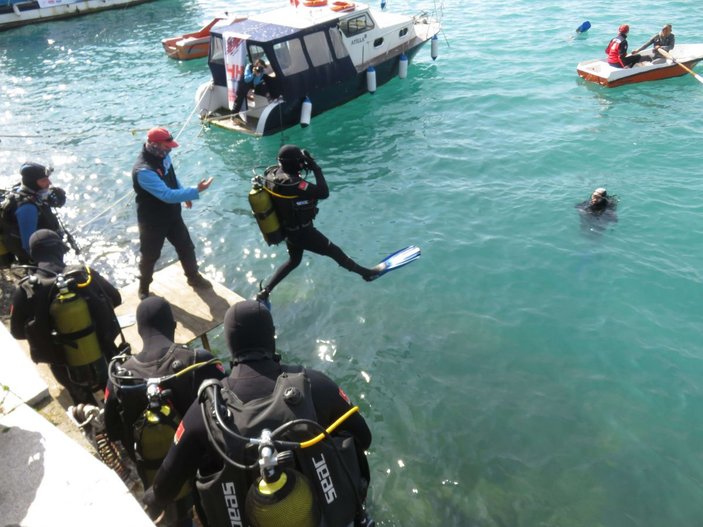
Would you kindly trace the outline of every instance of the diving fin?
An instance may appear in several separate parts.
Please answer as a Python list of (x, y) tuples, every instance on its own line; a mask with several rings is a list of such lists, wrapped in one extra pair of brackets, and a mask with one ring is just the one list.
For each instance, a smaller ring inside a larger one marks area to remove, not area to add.
[(391, 271), (407, 265), (420, 257), (421, 253), (420, 248), (414, 245), (412, 245), (391, 254), (371, 269), (377, 273), (371, 277), (369, 281), (371, 281)]

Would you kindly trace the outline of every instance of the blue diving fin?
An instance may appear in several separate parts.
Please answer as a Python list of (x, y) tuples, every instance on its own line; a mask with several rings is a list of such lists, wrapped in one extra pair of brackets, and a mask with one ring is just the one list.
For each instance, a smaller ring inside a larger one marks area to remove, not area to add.
[(371, 269), (377, 272), (370, 280), (373, 280), (391, 271), (407, 265), (420, 257), (421, 253), (420, 248), (414, 245), (411, 245), (392, 254), (387, 257)]

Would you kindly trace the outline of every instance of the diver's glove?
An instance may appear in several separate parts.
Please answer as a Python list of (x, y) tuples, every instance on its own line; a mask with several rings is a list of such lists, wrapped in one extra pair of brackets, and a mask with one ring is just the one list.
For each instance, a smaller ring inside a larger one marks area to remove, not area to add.
[(64, 206), (66, 202), (66, 192), (62, 188), (58, 187), (52, 187), (47, 199), (48, 204), (52, 207), (56, 207), (58, 208)]
[(306, 168), (311, 170), (318, 166), (314, 159), (308, 150), (304, 149), (303, 148), (302, 153)]

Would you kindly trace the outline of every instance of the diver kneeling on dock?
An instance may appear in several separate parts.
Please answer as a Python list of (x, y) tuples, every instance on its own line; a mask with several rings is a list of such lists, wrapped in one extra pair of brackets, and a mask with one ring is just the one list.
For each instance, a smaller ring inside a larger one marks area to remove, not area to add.
[[(136, 313), (138, 331), (143, 341), (142, 351), (135, 356), (123, 355), (115, 357), (110, 363), (105, 405), (105, 423), (108, 436), (112, 441), (120, 441), (135, 464), (145, 489), (151, 485), (156, 472), (167, 453), (181, 418), (197, 398), (197, 389), (205, 379), (221, 379), (226, 376), (221, 362), (204, 349), (190, 349), (186, 346), (174, 343), (176, 324), (169, 302), (159, 297), (149, 297), (139, 304)], [(159, 524), (165, 527), (192, 526), (190, 513), (193, 505), (192, 490), (187, 484), (180, 493), (177, 500), (167, 508), (165, 516)]]
[(240, 525), (263, 527), (304, 526), (370, 526), (375, 523), (366, 516), (363, 507), (369, 480), (369, 470), (364, 451), (371, 445), (371, 433), (365, 421), (339, 386), (323, 373), (298, 366), (283, 365), (275, 351), (275, 330), (270, 312), (259, 302), (248, 300), (236, 304), (227, 311), (224, 322), (224, 333), (232, 359), (232, 370), (229, 377), (221, 381), (206, 381), (200, 388), (200, 401), (191, 406), (180, 425), (171, 448), (144, 499), (149, 514), (153, 519), (176, 496), (182, 484), (197, 475), (196, 484), (209, 527)]
[(31, 236), (29, 241), (30, 257), (38, 264), (15, 288), (11, 310), (10, 331), (14, 338), (28, 340), (31, 358), (36, 363), (48, 363), (56, 380), (65, 387), (76, 405), (81, 403), (97, 405), (92, 392), (104, 389), (107, 379), (107, 362), (119, 351), (114, 341), (120, 333), (120, 327), (113, 308), (121, 304), (121, 296), (118, 290), (89, 266), (65, 266), (63, 259), (68, 249), (56, 232), (41, 228)]

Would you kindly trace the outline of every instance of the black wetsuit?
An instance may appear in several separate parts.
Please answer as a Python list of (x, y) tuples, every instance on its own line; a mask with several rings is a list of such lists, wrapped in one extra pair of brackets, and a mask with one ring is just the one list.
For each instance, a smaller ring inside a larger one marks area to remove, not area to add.
[[(74, 271), (81, 272), (79, 282), (85, 282), (87, 278), (87, 271), (76, 268), (67, 269), (63, 262), (65, 247), (56, 233), (48, 230), (39, 230), (33, 236), (30, 243), (31, 256), (38, 261), (38, 268), (34, 273), (36, 280), (31, 276), (23, 280), (15, 289), (11, 313), (10, 328), (11, 334), (17, 339), (28, 339), (31, 358), (36, 363), (48, 363), (57, 381), (67, 389), (74, 403), (96, 404), (91, 388), (74, 383), (69, 376), (62, 345), (52, 336), (53, 327), (49, 313), (51, 303), (58, 292), (55, 286), (56, 274)], [(76, 288), (79, 295), (86, 299), (102, 353), (108, 361), (117, 353), (116, 338), (120, 330), (113, 308), (121, 304), (121, 296), (118, 290), (94, 270), (90, 268), (90, 282), (86, 287)]]
[[(39, 192), (22, 185), (14, 187), (8, 194), (2, 212), (2, 230), (3, 240), (7, 248), (17, 259), (22, 264), (31, 264), (31, 259), (24, 245), (35, 230), (48, 229), (62, 235), (60, 224), (51, 207), (56, 206), (62, 206), (65, 202), (65, 194), (62, 189), (55, 187), (53, 191), (64, 197), (60, 204), (49, 199), (40, 199)], [(17, 220), (17, 210), (21, 207), (30, 207), (30, 215), (36, 224), (36, 228), (28, 231), (27, 226)], [(53, 194), (49, 193), (46, 198), (51, 198)]]
[[(203, 477), (221, 470), (224, 462), (209, 441), (200, 406), (197, 402), (190, 407), (183, 420), (175, 442), (156, 476), (152, 492), (153, 503), (164, 506), (176, 495), (181, 485), (195, 475), (196, 471)], [(269, 358), (236, 365), (225, 382), (243, 403), (269, 395), (273, 390), (277, 379), (282, 370), (280, 365)], [(336, 420), (350, 408), (349, 400), (339, 386), (323, 373), (313, 370), (306, 370), (310, 382), (313, 402), (319, 423), (326, 427)], [(369, 469), (363, 452), (371, 445), (371, 433), (363, 417), (356, 413), (341, 424), (338, 430), (350, 433), (355, 439), (362, 476), (369, 480)], [(208, 527), (221, 527), (216, 524)]]
[[(110, 380), (107, 385), (105, 407), (105, 425), (109, 438), (114, 441), (121, 441), (129, 455), (136, 463), (140, 476), (145, 487), (150, 485), (160, 461), (155, 459), (143, 460), (139, 453), (145, 449), (141, 442), (142, 435), (138, 433), (139, 427), (144, 426), (143, 415), (147, 405), (146, 387), (141, 384), (145, 378), (168, 376), (196, 363), (205, 363), (213, 359), (212, 354), (202, 349), (190, 349), (173, 343), (174, 330), (176, 325), (170, 307), (166, 301), (158, 297), (149, 297), (140, 304), (137, 311), (138, 330), (143, 342), (143, 348), (140, 353), (125, 360), (119, 367), (122, 373), (120, 380), (124, 382), (124, 388), (115, 386)], [(176, 413), (166, 417), (174, 433), (179, 420), (196, 398), (199, 386), (206, 379), (221, 379), (226, 376), (220, 362), (198, 367), (187, 374), (159, 384), (162, 390), (170, 390), (168, 401)], [(169, 508), (162, 524), (166, 526), (190, 525), (189, 510), (193, 503), (193, 498), (189, 492)], [(136, 380), (126, 379), (127, 374)], [(141, 385), (140, 389), (134, 389), (135, 385)]]
[(291, 175), (278, 168), (267, 173), (265, 184), (272, 193), (273, 204), (285, 235), (289, 260), (277, 269), (264, 289), (269, 293), (292, 271), (300, 264), (305, 250), (332, 258), (338, 265), (367, 279), (373, 276), (377, 273), (359, 265), (334, 244), (323, 234), (314, 227), (313, 221), (317, 213), (317, 201), (329, 197), (329, 190), (322, 171), (318, 165), (311, 166), (315, 179), (315, 184), (303, 180), (298, 173)]

